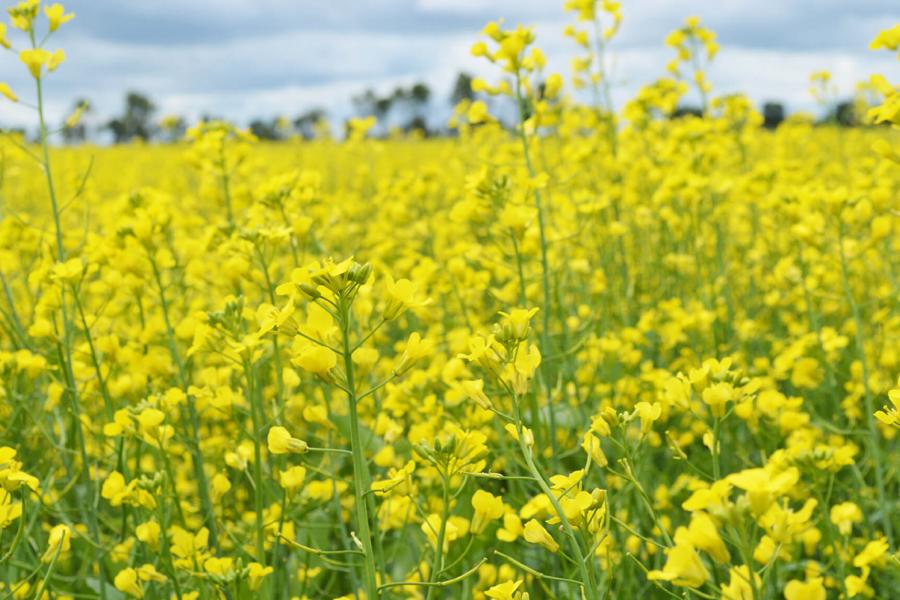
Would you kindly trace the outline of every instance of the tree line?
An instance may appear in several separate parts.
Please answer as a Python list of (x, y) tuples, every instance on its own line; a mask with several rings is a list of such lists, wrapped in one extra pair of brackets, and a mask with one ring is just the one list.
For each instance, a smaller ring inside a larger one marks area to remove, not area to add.
[[(158, 119), (158, 106), (148, 95), (137, 91), (128, 91), (125, 96), (121, 114), (109, 119), (99, 119), (87, 99), (81, 98), (76, 101), (71, 112), (80, 116), (76, 123), (71, 120), (62, 130), (63, 139), (68, 144), (82, 143), (103, 135), (109, 135), (114, 144), (128, 143), (135, 140), (173, 142), (184, 136), (188, 122), (183, 116), (171, 115)], [(450, 131), (429, 123), (429, 117), (435, 110), (433, 91), (425, 82), (417, 82), (407, 87), (399, 86), (383, 95), (370, 87), (351, 97), (351, 101), (355, 114), (360, 117), (374, 116), (379, 124), (379, 133), (383, 135), (394, 128), (407, 133), (415, 131), (426, 137), (449, 135)], [(292, 117), (254, 118), (247, 126), (261, 140), (280, 140), (295, 136), (310, 139), (316, 137), (319, 125), (329, 119), (328, 113), (323, 107), (313, 107)], [(821, 121), (850, 127), (860, 125), (852, 101), (842, 101), (832, 106)], [(473, 101), (480, 96), (473, 89), (473, 76), (463, 72), (457, 74), (447, 100), (452, 107), (464, 100)], [(775, 129), (787, 116), (785, 106), (778, 102), (765, 102), (761, 108), (765, 128)], [(703, 114), (700, 108), (684, 104), (673, 113), (672, 118)], [(203, 114), (199, 120), (206, 121), (218, 119), (214, 114)]]
[[(121, 114), (108, 119), (99, 119), (88, 99), (80, 98), (74, 103), (70, 114), (78, 113), (80, 117), (77, 123), (66, 125), (62, 130), (63, 140), (69, 144), (82, 143), (107, 134), (115, 145), (137, 140), (173, 142), (181, 138), (187, 129), (188, 122), (183, 116), (171, 115), (158, 118), (159, 108), (149, 95), (138, 91), (128, 91), (125, 95)], [(417, 82), (407, 87), (399, 86), (383, 95), (371, 88), (351, 97), (351, 103), (357, 117), (375, 116), (383, 129), (397, 128), (405, 132), (420, 131), (426, 138), (446, 133), (428, 122), (433, 109), (434, 93), (425, 82)], [(312, 107), (292, 117), (254, 118), (247, 126), (259, 138), (265, 140), (279, 140), (294, 136), (310, 139), (316, 136), (318, 125), (328, 119), (328, 113), (324, 108)], [(447, 101), (454, 106), (463, 99), (474, 100), (476, 95), (472, 88), (472, 77), (466, 73), (458, 73)], [(215, 114), (201, 114), (200, 121), (218, 120)]]

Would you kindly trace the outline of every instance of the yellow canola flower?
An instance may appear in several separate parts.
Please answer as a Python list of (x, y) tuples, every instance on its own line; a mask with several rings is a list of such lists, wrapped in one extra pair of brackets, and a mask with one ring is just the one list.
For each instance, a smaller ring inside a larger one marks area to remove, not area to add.
[(530, 519), (525, 525), (522, 534), (525, 540), (531, 543), (541, 545), (552, 553), (556, 553), (559, 549), (559, 545), (547, 531), (540, 522), (535, 519)]
[(232, 485), (226, 474), (218, 473), (211, 479), (212, 493), (213, 497), (217, 500), (221, 498), (231, 490)]
[(474, 515), (471, 521), (470, 529), (472, 533), (477, 534), (482, 532), (491, 522), (500, 518), (504, 515), (505, 509), (502, 498), (498, 496), (495, 496), (484, 490), (476, 490), (471, 499), (471, 504), (474, 510)]
[(235, 570), (235, 560), (230, 557), (210, 557), (205, 560), (203, 564), (203, 569), (207, 574), (225, 576), (232, 574)]
[(14, 502), (11, 494), (5, 488), (0, 488), (0, 530), (6, 528), (14, 521), (21, 517), (23, 508), (21, 502)]
[(857, 596), (874, 597), (875, 593), (872, 587), (868, 585), (867, 581), (872, 569), (866, 566), (861, 569), (861, 575), (848, 575), (844, 580), (844, 584), (847, 590), (847, 595), (852, 598)]
[(869, 46), (871, 50), (885, 49), (893, 51), (900, 49), (900, 23), (882, 31), (878, 33)]
[(466, 114), (468, 120), (472, 125), (483, 123), (491, 119), (487, 105), (483, 100), (477, 100), (470, 105)]
[(388, 296), (388, 301), (383, 312), (383, 318), (389, 321), (395, 319), (407, 310), (422, 307), (430, 303), (430, 299), (420, 294), (418, 287), (414, 283), (407, 279), (400, 279), (395, 282), (390, 275), (386, 276), (387, 281), (386, 285)]
[(0, 95), (2, 95), (12, 102), (18, 102), (18, 97), (7, 83), (3, 82), (0, 82)]
[(837, 525), (840, 534), (846, 536), (850, 534), (854, 524), (862, 522), (863, 518), (862, 512), (858, 505), (853, 502), (844, 502), (844, 503), (833, 505), (830, 510), (830, 519), (833, 524)]
[(523, 582), (520, 580), (511, 580), (492, 586), (484, 592), (485, 597), (494, 600), (517, 600), (522, 596), (518, 591)]
[(666, 550), (667, 560), (662, 570), (653, 570), (648, 573), (648, 579), (653, 580), (669, 581), (674, 585), (693, 588), (700, 588), (710, 577), (709, 572), (704, 565), (699, 555), (692, 545), (683, 541)]
[(20, 61), (27, 67), (32, 76), (36, 79), (41, 79), (45, 66), (48, 72), (54, 71), (65, 59), (65, 53), (61, 50), (57, 50), (52, 53), (42, 48), (33, 48), (31, 49), (22, 50), (19, 54)]
[(800, 479), (800, 471), (795, 467), (790, 467), (779, 473), (773, 473), (771, 469), (761, 468), (746, 469), (728, 476), (727, 481), (736, 487), (744, 490), (754, 514), (758, 516), (764, 514), (777, 497), (788, 492)]
[(728, 550), (719, 533), (719, 528), (710, 516), (702, 512), (693, 512), (688, 528), (680, 528), (676, 530), (675, 539), (676, 544), (690, 545), (709, 554), (717, 563), (728, 564), (731, 558)]
[(248, 586), (251, 591), (256, 591), (261, 587), (265, 578), (274, 572), (273, 566), (265, 566), (257, 562), (251, 562), (248, 566)]
[(63, 5), (59, 3), (55, 3), (44, 8), (44, 12), (48, 20), (50, 32), (56, 31), (60, 25), (64, 24), (70, 21), (75, 17), (74, 13), (65, 14)]
[(289, 497), (293, 497), (304, 483), (306, 475), (306, 469), (302, 466), (297, 465), (279, 472), (279, 482), (283, 489), (287, 491)]
[(603, 451), (600, 438), (589, 431), (585, 433), (581, 446), (584, 451), (591, 457), (592, 463), (602, 468), (608, 466), (608, 459)]
[(735, 391), (732, 385), (727, 382), (718, 382), (704, 389), (701, 394), (703, 400), (709, 407), (714, 417), (721, 418), (725, 415), (726, 404), (734, 399), (735, 395)]
[(12, 25), (21, 31), (28, 32), (32, 30), (34, 22), (38, 14), (40, 0), (21, 0), (18, 4), (7, 9)]
[(885, 406), (880, 410), (875, 412), (874, 415), (880, 422), (886, 425), (900, 428), (900, 379), (897, 380), (897, 388), (892, 389), (887, 393), (892, 406)]
[(279, 426), (274, 426), (269, 429), (267, 437), (267, 446), (270, 453), (277, 455), (290, 453), (301, 454), (308, 452), (308, 444), (302, 440), (292, 437), (286, 428)]
[(863, 550), (856, 555), (853, 560), (853, 565), (859, 568), (863, 568), (875, 565), (881, 565), (885, 560), (889, 550), (889, 545), (886, 539), (880, 538), (867, 543)]
[(337, 356), (331, 349), (315, 344), (305, 344), (299, 352), (292, 360), (292, 363), (311, 373), (321, 376), (327, 377), (332, 369), (337, 365)]
[[(752, 600), (754, 596), (754, 587), (759, 590), (760, 580), (759, 576), (754, 573), (751, 581), (750, 570), (746, 565), (741, 565), (736, 567), (732, 567), (729, 571), (730, 576), (729, 583), (720, 585), (722, 596), (722, 600)], [(752, 580), (753, 586), (750, 585)]]
[[(8, 492), (13, 492), (25, 487), (35, 493), (39, 491), (39, 479), (22, 470), (22, 464), (17, 460), (18, 450), (8, 446), (0, 446), (0, 487)], [(17, 366), (27, 372), (34, 362), (29, 355), (27, 358), (27, 363), (23, 364), (19, 355), (17, 359)], [(38, 368), (43, 371), (43, 363), (38, 363)]]
[(161, 527), (155, 520), (151, 520), (138, 525), (135, 529), (135, 536), (138, 540), (154, 549), (158, 547), (161, 531)]
[(784, 594), (785, 600), (826, 600), (827, 594), (822, 577), (816, 577), (805, 581), (793, 580), (788, 582), (784, 590)]
[(50, 531), (47, 548), (40, 560), (46, 564), (56, 559), (58, 555), (68, 552), (71, 548), (71, 541), (72, 531), (68, 525), (62, 524), (53, 527)]
[(137, 570), (129, 567), (121, 570), (117, 573), (114, 579), (114, 584), (117, 590), (134, 598), (140, 599), (144, 597), (144, 589), (139, 580)]
[(660, 418), (662, 411), (662, 405), (657, 402), (651, 403), (643, 401), (636, 403), (633, 415), (639, 417), (640, 421), (641, 435), (647, 435), (652, 429), (653, 423)]
[(36, 79), (41, 78), (42, 69), (48, 61), (50, 57), (50, 53), (41, 48), (23, 50), (19, 53), (19, 57), (22, 63), (25, 64), (32, 76)]
[(429, 340), (423, 339), (418, 332), (414, 332), (410, 335), (403, 352), (397, 361), (393, 371), (398, 376), (402, 376), (411, 370), (420, 362), (431, 354), (433, 350), (433, 345)]
[(137, 569), (138, 578), (142, 581), (148, 582), (152, 581), (157, 582), (164, 582), (167, 580), (165, 576), (157, 571), (153, 565), (149, 563), (145, 563)]

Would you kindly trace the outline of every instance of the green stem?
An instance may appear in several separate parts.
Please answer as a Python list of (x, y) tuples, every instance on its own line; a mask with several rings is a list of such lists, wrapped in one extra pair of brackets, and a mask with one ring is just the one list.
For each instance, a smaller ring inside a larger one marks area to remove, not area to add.
[[(199, 419), (193, 397), (187, 393), (187, 403), (189, 421), (191, 428), (191, 436), (189, 440), (195, 476), (203, 514), (204, 523), (208, 530), (210, 543), (214, 549), (219, 550), (217, 529), (204, 466), (204, 460), (199, 442), (200, 436), (199, 432), (200, 428)], [(171, 355), (173, 360), (177, 366), (180, 384), (186, 393), (188, 388), (188, 377), (175, 340), (175, 336), (169, 313), (169, 307), (159, 268), (151, 249), (147, 247), (147, 252), (157, 286)]]
[[(550, 332), (551, 296), (549, 280), (549, 272), (548, 245), (542, 197), (540, 190), (534, 189), (534, 202), (537, 215), (540, 242), (541, 256), (543, 302), (540, 348), (541, 354), (545, 357), (541, 364), (542, 379), (548, 396), (548, 435), (553, 457), (558, 456), (557, 448), (555, 416), (550, 396), (552, 386), (551, 373), (549, 369), (551, 361), (546, 358), (551, 355), (550, 341)], [(525, 131), (524, 114), (521, 74), (516, 71), (516, 97), (520, 123), (517, 129), (527, 170), (531, 178), (535, 177), (536, 173), (531, 159), (528, 138)], [(541, 431), (540, 422), (534, 422), (533, 426), (537, 435)]]
[(363, 582), (367, 599), (378, 599), (378, 590), (375, 561), (368, 510), (368, 505), (365, 495), (368, 490), (370, 477), (367, 463), (363, 455), (363, 446), (360, 433), (357, 401), (352, 358), (352, 347), (350, 341), (350, 299), (341, 298), (339, 315), (341, 327), (346, 384), (349, 404), (350, 438), (352, 457), (356, 518), (364, 554), (364, 578)]
[[(60, 307), (63, 323), (63, 347), (65, 376), (68, 380), (71, 402), (72, 418), (82, 461), (81, 475), (90, 500), (85, 512), (90, 535), (96, 545), (101, 543), (96, 511), (94, 507), (97, 495), (95, 483), (91, 477), (84, 431), (81, 418), (82, 414), (78, 391), (72, 366), (72, 350), (71, 346), (72, 328), (67, 306), (65, 288), (60, 286)], [(43, 160), (42, 165), (46, 178), (55, 228), (55, 236), (58, 261), (62, 263), (66, 259), (60, 213), (53, 180), (49, 151), (48, 134), (45, 122), (42, 81), (36, 77), (37, 111), (39, 120), (41, 147)], [(100, 565), (101, 573), (104, 569), (103, 555), (99, 556), (96, 547), (92, 545), (92, 561)], [(101, 598), (106, 599), (105, 586), (101, 586)], [(35, 44), (34, 34), (31, 30), (30, 37), (33, 48)]]
[(894, 543), (891, 518), (892, 513), (888, 509), (885, 495), (884, 472), (884, 466), (878, 432), (875, 422), (873, 400), (869, 384), (869, 370), (865, 350), (862, 319), (850, 285), (847, 262), (844, 246), (844, 225), (842, 220), (839, 225), (839, 245), (841, 269), (844, 290), (853, 316), (855, 328), (855, 343), (861, 365), (866, 417), (869, 433), (867, 437), (870, 450), (873, 456), (876, 485), (880, 510), (880, 516), (890, 548), (894, 549)]
[(719, 417), (714, 416), (712, 448), (711, 452), (712, 454), (712, 464), (714, 481), (718, 481), (721, 477), (720, 458), (719, 448), (720, 438), (720, 426), (721, 422)]
[(234, 228), (234, 223), (231, 194), (230, 189), (230, 174), (228, 173), (225, 155), (225, 138), (223, 136), (219, 150), (219, 160), (221, 182), (229, 227)]
[(513, 395), (513, 404), (518, 445), (525, 461), (528, 470), (552, 505), (555, 514), (563, 526), (564, 531), (570, 542), (572, 550), (576, 557), (576, 561), (581, 579), (584, 597), (590, 600), (595, 600), (597, 590), (595, 589), (592, 574), (592, 569), (588, 569), (586, 556), (575, 532), (568, 520), (557, 498), (548, 485), (542, 473), (535, 464), (531, 448), (526, 445), (519, 407), (519, 398)]
[(251, 410), (251, 419), (253, 430), (251, 437), (254, 448), (254, 458), (252, 472), (254, 487), (254, 499), (256, 546), (256, 559), (265, 564), (265, 538), (263, 513), (264, 495), (264, 484), (262, 472), (262, 453), (261, 448), (262, 422), (257, 391), (258, 383), (255, 378), (254, 367), (245, 360), (244, 368), (247, 385), (247, 392)]
[[(429, 575), (429, 582), (435, 582), (438, 575), (443, 569), (443, 548), (446, 531), (447, 522), (449, 517), (449, 485), (446, 477), (442, 475), (442, 508), (441, 521), (436, 541), (435, 551), (433, 563)], [(429, 600), (433, 597), (434, 587), (429, 587), (425, 600)]]

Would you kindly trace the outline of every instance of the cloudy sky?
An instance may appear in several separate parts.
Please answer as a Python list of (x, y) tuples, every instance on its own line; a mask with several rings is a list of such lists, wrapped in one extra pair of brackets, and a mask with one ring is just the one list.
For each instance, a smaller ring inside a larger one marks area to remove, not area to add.
[[(116, 114), (128, 89), (150, 94), (160, 108), (160, 114), (177, 113), (193, 119), (206, 112), (245, 123), (254, 117), (293, 116), (312, 106), (324, 106), (337, 118), (352, 112), (350, 96), (370, 86), (382, 92), (423, 79), (435, 92), (436, 113), (446, 109), (446, 97), (459, 70), (490, 77), (493, 69), (467, 52), (485, 22), (503, 16), (508, 23), (535, 24), (539, 44), (548, 56), (550, 69), (567, 73), (574, 50), (561, 31), (572, 18), (562, 11), (563, 0), (71, 0), (63, 3), (78, 16), (53, 36), (48, 48), (63, 47), (69, 59), (48, 81), (50, 118), (61, 119), (77, 97), (89, 98), (100, 115)], [(868, 51), (867, 45), (878, 31), (900, 21), (899, 0), (623, 0), (624, 23), (614, 46), (616, 99), (619, 104), (641, 85), (661, 75), (671, 54), (662, 40), (689, 15), (697, 15), (718, 33), (723, 50), (709, 73), (717, 92), (746, 91), (755, 101), (781, 100), (792, 110), (811, 110), (807, 81), (810, 71), (831, 69), (841, 92), (851, 93), (854, 82), (878, 71), (899, 80), (898, 63), (889, 53)], [(6, 81), (25, 99), (34, 85), (14, 55), (0, 52), (0, 81)], [(0, 125), (33, 124), (33, 116), (23, 108), (0, 102)]]

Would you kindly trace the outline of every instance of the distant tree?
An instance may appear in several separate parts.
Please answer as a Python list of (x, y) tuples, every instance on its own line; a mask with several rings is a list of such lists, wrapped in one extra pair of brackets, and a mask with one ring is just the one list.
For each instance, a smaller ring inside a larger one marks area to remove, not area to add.
[(472, 86), (473, 78), (468, 74), (464, 72), (457, 73), (457, 75), (450, 97), (450, 103), (454, 106), (463, 100), (473, 101), (475, 97), (475, 93)]
[(418, 82), (407, 88), (398, 85), (389, 95), (381, 96), (371, 89), (366, 90), (351, 99), (359, 116), (375, 116), (384, 131), (391, 123), (400, 125), (403, 130), (410, 131), (416, 128), (428, 134), (426, 115), (428, 104), (432, 96), (432, 90), (423, 82)]
[(363, 92), (355, 95), (351, 97), (351, 101), (354, 106), (357, 113), (361, 116), (366, 116), (374, 114), (374, 104), (377, 97), (375, 93), (372, 89), (367, 89)]
[(373, 89), (367, 89), (362, 93), (354, 96), (351, 100), (360, 116), (375, 116), (379, 121), (383, 121), (392, 107), (396, 96), (397, 90), (391, 95), (380, 97)]
[(184, 136), (187, 128), (186, 120), (182, 117), (177, 115), (167, 115), (161, 119), (160, 124), (159, 124), (165, 140), (170, 143), (175, 142)]
[(155, 104), (146, 96), (138, 92), (127, 92), (125, 100), (125, 108), (123, 116), (112, 119), (106, 124), (106, 128), (110, 130), (114, 138), (114, 143), (122, 143), (138, 138), (146, 141), (151, 138), (153, 132), (152, 117), (156, 109)]
[(432, 96), (431, 89), (423, 82), (417, 82), (410, 87), (406, 92), (405, 96), (408, 113), (403, 129), (407, 131), (412, 131), (417, 130), (423, 132), (426, 136), (430, 135), (426, 115), (429, 102)]
[(432, 132), (429, 128), (427, 122), (423, 116), (418, 116), (418, 115), (411, 118), (404, 127), (404, 130), (408, 132), (419, 131), (427, 137), (432, 135)]
[(677, 107), (670, 117), (673, 119), (682, 118), (690, 116), (699, 117), (703, 117), (703, 110), (699, 107), (687, 105), (683, 105)]
[(316, 125), (326, 117), (326, 112), (320, 108), (314, 108), (304, 112), (294, 119), (293, 124), (295, 129), (303, 138), (308, 140), (314, 138)]
[(255, 119), (249, 123), (250, 130), (255, 136), (261, 140), (269, 140), (269, 141), (281, 139), (279, 131), (279, 126), (278, 119), (268, 120), (268, 121), (261, 119)]
[(63, 139), (66, 144), (77, 144), (85, 142), (87, 138), (87, 128), (84, 121), (84, 116), (91, 113), (92, 109), (89, 101), (85, 99), (81, 98), (75, 102), (71, 111), (67, 117), (62, 130), (62, 135)]
[(410, 88), (409, 93), (410, 98), (416, 106), (421, 106), (428, 103), (431, 97), (431, 91), (427, 84), (421, 82), (416, 83)]
[(395, 102), (398, 98), (395, 96), (384, 96), (386, 97), (377, 98), (374, 103), (374, 109), (373, 113), (379, 121), (385, 120), (387, 116), (390, 112)]
[(766, 102), (763, 106), (763, 115), (764, 121), (763, 126), (768, 129), (776, 129), (780, 123), (784, 121), (785, 117), (785, 110), (784, 105), (778, 102)]
[(833, 115), (833, 121), (840, 126), (845, 127), (856, 127), (859, 123), (853, 101), (846, 100), (837, 103), (834, 108)]

